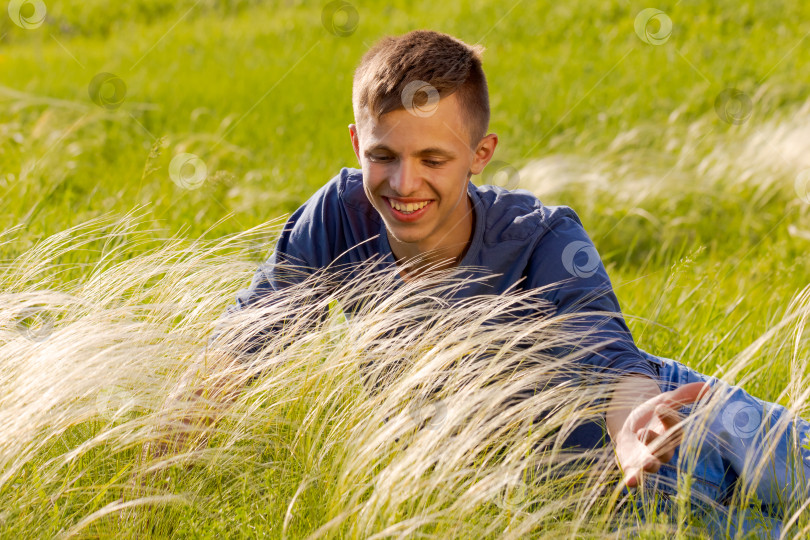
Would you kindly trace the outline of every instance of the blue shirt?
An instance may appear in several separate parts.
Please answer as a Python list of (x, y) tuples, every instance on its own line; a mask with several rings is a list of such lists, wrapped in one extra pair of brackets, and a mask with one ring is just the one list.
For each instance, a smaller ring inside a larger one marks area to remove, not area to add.
[[(607, 274), (599, 256), (576, 213), (568, 206), (545, 206), (529, 191), (519, 189), (510, 191), (496, 186), (477, 186), (468, 181), (468, 191), (474, 207), (474, 227), (471, 242), (459, 266), (474, 268), (469, 275), (483, 277), (455, 291), (454, 299), (483, 294), (502, 294), (508, 290), (538, 288), (557, 285), (538, 294), (552, 303), (558, 313), (597, 311), (615, 313), (614, 317), (594, 316), (592, 324), (600, 329), (594, 336), (611, 342), (581, 361), (594, 368), (614, 373), (641, 374), (656, 378), (652, 362), (661, 363), (656, 357), (638, 349), (624, 320)], [(228, 314), (283, 293), (284, 287), (301, 279), (309, 272), (327, 267), (341, 269), (372, 259), (383, 269), (395, 267), (396, 263), (389, 244), (384, 221), (365, 196), (361, 169), (344, 168), (323, 186), (289, 218), (267, 263), (258, 268), (249, 287), (237, 293), (235, 304), (226, 309)], [(278, 263), (292, 264), (304, 270), (299, 276), (281, 275), (274, 265)], [(257, 334), (256, 347), (243, 351), (249, 353), (262, 344)]]

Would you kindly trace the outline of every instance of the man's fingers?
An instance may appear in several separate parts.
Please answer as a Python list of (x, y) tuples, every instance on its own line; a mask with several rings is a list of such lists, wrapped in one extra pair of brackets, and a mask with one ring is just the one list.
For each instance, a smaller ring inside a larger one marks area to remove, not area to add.
[(660, 404), (664, 404), (672, 410), (676, 410), (686, 405), (691, 404), (706, 396), (711, 389), (711, 384), (702, 382), (696, 382), (683, 385), (673, 390), (661, 394), (656, 398)]
[(671, 459), (675, 449), (679, 446), (682, 440), (684, 431), (683, 426), (683, 417), (679, 414), (675, 412), (663, 405), (659, 405), (655, 410), (656, 415), (663, 425), (665, 429), (663, 435), (656, 438), (648, 444), (648, 447), (653, 454), (664, 462), (668, 462)]
[(640, 478), (640, 468), (634, 468), (628, 470), (623, 480), (624, 485), (630, 488), (634, 488), (638, 485)]
[(657, 473), (663, 463), (658, 459), (651, 455), (650, 454), (640, 465), (628, 467), (623, 480), (624, 484), (629, 488), (633, 488), (637, 486), (641, 480), (643, 473)]
[(708, 395), (711, 390), (710, 383), (698, 382), (696, 383), (690, 383), (679, 387), (672, 391), (664, 393), (657, 397), (662, 398), (661, 402), (655, 405), (655, 414), (664, 426), (667, 432), (677, 428), (676, 436), (680, 437), (680, 433), (682, 429), (683, 416), (679, 413), (679, 409), (687, 405), (692, 404)]
[(711, 384), (698, 382), (686, 384), (667, 392), (662, 393), (637, 406), (634, 411), (636, 422), (646, 423), (651, 415), (658, 414), (656, 408), (663, 406), (675, 412), (684, 406), (695, 402), (706, 396), (711, 389)]
[(678, 412), (681, 407), (688, 405), (704, 397), (711, 388), (709, 383), (690, 383), (679, 387), (674, 390), (663, 393), (649, 401), (645, 404), (652, 408), (654, 414), (660, 421), (667, 431), (677, 427), (682, 420), (681, 416)]
[(664, 453), (659, 456), (659, 460), (663, 463), (667, 463), (671, 461), (674, 456), (674, 449), (670, 449)]
[(644, 472), (656, 472), (661, 464), (657, 457), (653, 455), (648, 447), (635, 438), (621, 439), (618, 441), (617, 452), (618, 463), (624, 475), (623, 482), (628, 488), (632, 488), (639, 484), (641, 476)]
[(649, 427), (646, 427), (638, 432), (637, 431), (638, 438), (642, 443), (649, 446), (654, 440), (658, 438), (660, 434)]
[(664, 404), (658, 404), (655, 409), (655, 413), (658, 418), (665, 428), (665, 432), (681, 427), (680, 424), (682, 422), (683, 418), (677, 411)]
[(643, 472), (657, 473), (663, 463), (658, 459), (654, 459), (649, 461), (644, 465)]

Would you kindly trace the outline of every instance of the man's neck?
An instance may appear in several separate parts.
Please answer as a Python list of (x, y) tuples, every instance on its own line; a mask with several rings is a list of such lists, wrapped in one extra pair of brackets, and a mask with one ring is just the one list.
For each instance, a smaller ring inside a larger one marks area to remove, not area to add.
[(458, 265), (466, 254), (472, 241), (475, 222), (475, 215), (471, 198), (468, 193), (465, 202), (465, 209), (462, 215), (441, 238), (431, 244), (420, 245), (400, 242), (387, 231), (388, 238), (392, 253), (398, 265), (407, 264), (401, 271), (401, 277), (406, 281), (410, 278), (416, 277), (427, 269), (438, 270), (450, 268)]

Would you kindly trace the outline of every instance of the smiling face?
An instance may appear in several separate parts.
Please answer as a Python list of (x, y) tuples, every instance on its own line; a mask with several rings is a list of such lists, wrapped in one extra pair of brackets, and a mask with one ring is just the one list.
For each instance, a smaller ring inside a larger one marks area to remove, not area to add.
[(497, 135), (489, 134), (471, 148), (468, 127), (465, 123), (455, 93), (439, 100), (427, 115), (400, 109), (382, 115), (378, 121), (366, 113), (359, 121), (360, 126), (349, 125), (353, 147), (363, 172), (364, 189), (369, 200), (384, 220), (392, 250), (397, 259), (426, 255), (428, 260), (445, 259), (460, 256), (469, 242), (473, 220), (472, 205), (467, 194), (467, 184), (471, 174), (479, 174), (492, 156), (497, 142)]

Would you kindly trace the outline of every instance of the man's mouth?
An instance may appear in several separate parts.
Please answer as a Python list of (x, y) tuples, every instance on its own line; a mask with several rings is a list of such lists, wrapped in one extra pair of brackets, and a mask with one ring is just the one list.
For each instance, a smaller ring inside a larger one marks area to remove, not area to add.
[(388, 197), (382, 197), (387, 202), (393, 213), (396, 217), (401, 218), (409, 217), (414, 218), (420, 216), (425, 212), (427, 207), (434, 201), (432, 200), (401, 200)]

